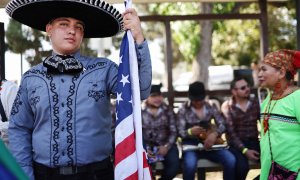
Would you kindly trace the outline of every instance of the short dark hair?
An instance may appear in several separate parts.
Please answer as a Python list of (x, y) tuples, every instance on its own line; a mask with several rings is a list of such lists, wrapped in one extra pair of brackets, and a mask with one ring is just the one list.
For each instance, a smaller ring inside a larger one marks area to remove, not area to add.
[(247, 79), (247, 78), (240, 76), (235, 78), (231, 81), (230, 86), (230, 90), (234, 89), (235, 87), (236, 89), (236, 83), (237, 81), (244, 80), (249, 84), (248, 80)]
[(287, 71), (285, 77), (288, 81), (290, 81), (294, 79), (294, 75), (289, 71)]

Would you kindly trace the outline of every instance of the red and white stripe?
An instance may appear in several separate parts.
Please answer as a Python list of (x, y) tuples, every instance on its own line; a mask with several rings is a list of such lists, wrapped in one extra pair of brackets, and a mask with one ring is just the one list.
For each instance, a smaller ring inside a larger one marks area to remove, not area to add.
[[(117, 125), (115, 132), (115, 179), (118, 180), (150, 180), (152, 179), (149, 166), (147, 161), (145, 149), (143, 148), (141, 114), (140, 93), (138, 74), (138, 67), (135, 47), (133, 38), (131, 32), (127, 30), (127, 34), (129, 43), (129, 55), (130, 71), (132, 95), (133, 114), (129, 116)], [(126, 2), (126, 8), (131, 7), (131, 0)]]

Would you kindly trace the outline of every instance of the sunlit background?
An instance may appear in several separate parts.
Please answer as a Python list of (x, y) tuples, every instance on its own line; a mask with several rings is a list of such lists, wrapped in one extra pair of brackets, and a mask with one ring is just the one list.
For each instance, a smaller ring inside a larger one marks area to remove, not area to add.
[[(22, 75), (21, 71), (26, 72), (30, 67), (29, 63), (27, 62), (25, 58), (23, 58), (22, 64), (21, 61), (21, 55), (19, 54), (12, 53), (11, 51), (7, 50), (5, 53), (5, 73), (6, 79), (14, 81), (19, 84), (21, 79), (21, 75)], [(100, 56), (104, 56), (101, 52), (103, 48), (109, 48), (111, 53), (108, 57), (110, 59), (118, 64), (119, 58), (119, 49), (115, 49), (111, 44), (111, 42), (110, 38), (106, 38), (101, 40), (99, 39), (91, 39), (90, 44), (92, 49), (97, 49), (99, 57)], [(151, 56), (152, 58), (152, 64), (155, 64), (155, 68), (153, 68), (153, 74), (157, 74), (162, 77), (165, 71), (163, 60), (163, 56), (161, 52), (160, 47), (155, 40), (151, 42), (149, 42)], [(4, 8), (0, 8), (0, 22), (3, 22), (6, 30), (10, 17), (7, 15)], [(121, 12), (125, 11), (124, 10), (124, 5), (120, 4), (116, 4), (118, 5), (113, 5)], [(49, 43), (44, 43), (44, 48), (46, 49), (50, 49), (51, 47)], [(22, 66), (22, 71), (21, 69)]]

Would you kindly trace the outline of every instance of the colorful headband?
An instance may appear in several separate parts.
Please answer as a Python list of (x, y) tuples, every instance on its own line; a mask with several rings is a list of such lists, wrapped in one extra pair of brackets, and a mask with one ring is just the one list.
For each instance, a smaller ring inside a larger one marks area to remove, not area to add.
[(283, 49), (277, 51), (268, 53), (263, 60), (264, 63), (269, 64), (274, 67), (277, 68), (282, 68), (282, 67), (286, 69), (286, 71), (288, 71), (294, 75), (296, 74), (296, 71), (299, 67), (300, 69), (300, 51), (296, 51), (292, 50)]

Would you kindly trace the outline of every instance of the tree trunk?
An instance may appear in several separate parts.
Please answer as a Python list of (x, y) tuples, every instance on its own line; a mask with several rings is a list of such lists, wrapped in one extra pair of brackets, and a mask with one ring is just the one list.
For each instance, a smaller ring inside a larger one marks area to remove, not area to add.
[[(195, 81), (201, 81), (205, 84), (206, 90), (208, 86), (208, 67), (210, 66), (212, 59), (211, 53), (212, 45), (212, 22), (209, 20), (204, 20), (200, 22), (201, 29), (200, 40), (200, 49), (198, 55), (197, 53), (197, 58), (193, 63), (193, 70), (192, 68), (193, 75), (192, 80)], [(202, 3), (201, 9), (203, 14), (207, 14), (212, 12), (212, 4), (210, 3)]]

